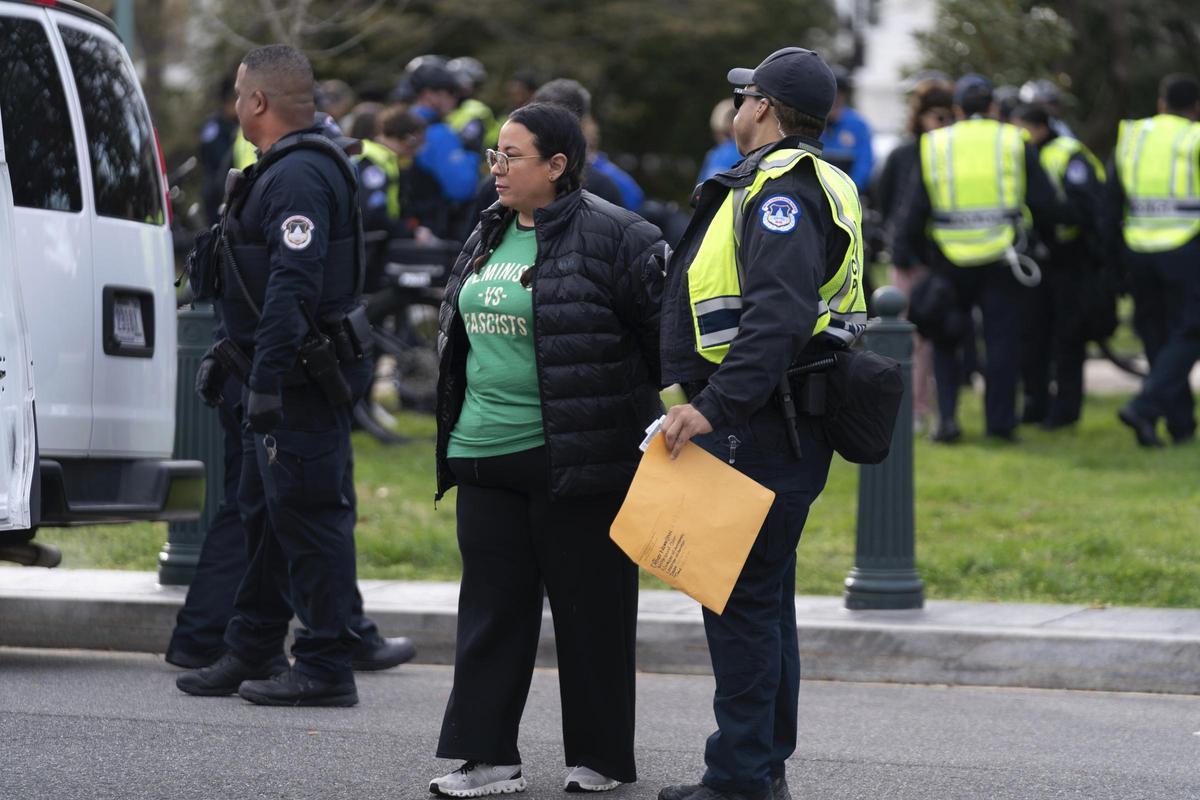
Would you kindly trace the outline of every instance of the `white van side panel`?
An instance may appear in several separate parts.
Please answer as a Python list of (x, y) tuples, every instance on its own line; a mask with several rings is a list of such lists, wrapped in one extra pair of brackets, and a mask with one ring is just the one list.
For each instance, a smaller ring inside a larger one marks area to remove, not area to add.
[[(89, 299), (92, 323), (90, 360), (94, 363), (91, 390), (93, 420), (90, 441), (90, 456), (170, 458), (174, 441), (177, 358), (177, 331), (172, 240), (165, 216), (161, 225), (97, 215), (92, 217), (92, 283)], [(153, 355), (150, 359), (105, 353), (104, 290), (113, 287), (145, 291), (153, 297)], [(124, 47), (108, 30), (76, 17), (51, 12), (55, 25), (80, 31), (118, 48), (131, 75), (137, 75)], [(83, 131), (82, 98), (71, 72), (63, 45), (66, 82), (71, 86), (73, 110)], [(94, 209), (95, 197), (89, 156), (84, 156), (86, 206)], [(145, 99), (137, 85), (138, 101), (145, 109)], [(156, 177), (163, 168), (155, 154)], [(88, 153), (86, 142), (79, 152)]]
[(2, 136), (0, 136), (0, 531), (29, 528), (31, 524), (30, 491), (36, 456), (36, 431), (34, 417), (34, 384), (27, 327), (14, 247), (13, 205)]
[[(38, 405), (37, 413), (41, 452), (45, 456), (87, 456), (92, 436), (92, 416), (94, 331), (98, 328), (93, 294), (91, 232), (91, 192), (87, 177), (87, 145), (80, 126), (76, 126), (75, 141), (82, 181), (83, 209), (77, 213), (16, 207), (13, 211), (16, 250), (33, 354), (35, 382), (47, 394)], [(5, 5), (2, 12), (7, 16), (34, 20), (44, 26), (53, 48), (60, 77), (64, 80), (69, 104), (76, 104), (71, 95), (70, 70), (47, 11), (34, 7)], [(9, 153), (8, 158), (19, 158), (21, 154)]]

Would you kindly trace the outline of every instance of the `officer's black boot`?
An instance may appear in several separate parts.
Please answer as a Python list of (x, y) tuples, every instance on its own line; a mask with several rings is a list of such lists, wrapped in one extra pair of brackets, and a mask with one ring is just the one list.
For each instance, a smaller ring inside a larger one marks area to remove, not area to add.
[(1155, 422), (1142, 416), (1128, 403), (1117, 412), (1119, 420), (1134, 431), (1137, 442), (1141, 447), (1162, 447), (1163, 443), (1157, 434)]
[(287, 670), (289, 665), (285, 656), (281, 654), (265, 662), (254, 664), (247, 662), (230, 652), (226, 652), (211, 666), (185, 673), (176, 680), (177, 688), (186, 693), (199, 696), (219, 696), (235, 694), (243, 681), (266, 678)]
[(356, 705), (358, 701), (355, 683), (351, 680), (341, 683), (326, 682), (307, 675), (293, 668), (265, 680), (245, 680), (238, 689), (238, 693), (242, 698), (259, 705), (280, 706), (322, 706), (345, 707)]
[(412, 660), (416, 654), (415, 646), (409, 638), (405, 637), (384, 638), (376, 635), (370, 638), (363, 638), (352, 650), (352, 668), (356, 671), (375, 671), (388, 669)]

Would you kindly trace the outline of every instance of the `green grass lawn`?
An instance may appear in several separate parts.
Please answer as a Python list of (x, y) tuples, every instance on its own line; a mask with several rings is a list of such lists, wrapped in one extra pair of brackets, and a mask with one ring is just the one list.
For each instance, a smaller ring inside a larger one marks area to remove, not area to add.
[[(1090, 398), (1078, 430), (1052, 434), (1024, 428), (1020, 445), (1002, 445), (982, 439), (981, 398), (969, 395), (963, 401), (964, 442), (939, 447), (921, 439), (915, 447), (917, 564), (930, 598), (1184, 607), (1200, 607), (1200, 445), (1151, 451), (1135, 448), (1132, 435), (1114, 419), (1123, 397)], [(360, 578), (455, 579), (459, 573), (453, 490), (435, 511), (433, 503), (433, 422), (429, 417), (402, 416), (402, 430), (415, 438), (411, 444), (388, 449), (357, 433), (355, 440), (360, 519), (357, 535)], [(857, 468), (836, 458), (827, 489), (815, 504), (800, 546), (797, 591), (808, 594), (839, 594), (854, 556)], [(43, 530), (39, 539), (63, 547), (65, 568), (153, 569), (166, 533), (162, 524), (117, 527)], [(644, 586), (662, 586), (647, 576)]]

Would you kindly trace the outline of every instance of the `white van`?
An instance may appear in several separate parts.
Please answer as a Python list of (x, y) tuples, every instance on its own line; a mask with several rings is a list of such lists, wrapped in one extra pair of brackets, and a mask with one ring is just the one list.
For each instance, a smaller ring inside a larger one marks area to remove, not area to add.
[[(203, 464), (171, 460), (175, 430), (176, 365), (176, 309), (169, 204), (157, 138), (132, 64), (109, 18), (71, 0), (0, 0), (0, 65), (1, 197), (0, 241), (0, 292), (8, 260), (14, 260), (23, 297), (36, 393), (37, 476), (31, 478), (36, 501), (25, 527), (153, 520), (195, 519), (203, 500)], [(8, 363), (22, 356), (10, 330), (0, 325), (0, 356)], [(12, 369), (6, 369), (4, 405), (18, 393)]]

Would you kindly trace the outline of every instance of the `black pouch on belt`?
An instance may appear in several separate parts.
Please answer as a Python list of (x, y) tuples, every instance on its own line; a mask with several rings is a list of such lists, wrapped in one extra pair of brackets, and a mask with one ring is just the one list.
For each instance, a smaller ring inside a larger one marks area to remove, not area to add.
[(356, 305), (349, 313), (327, 316), (322, 319), (321, 329), (329, 335), (333, 342), (338, 360), (342, 363), (347, 364), (359, 362), (372, 354), (373, 346), (371, 326), (365, 305)]
[(822, 429), (830, 445), (847, 461), (860, 464), (878, 464), (888, 456), (904, 390), (903, 379), (898, 362), (870, 351), (847, 350), (836, 353), (837, 364), (825, 373), (825, 413), (822, 419)]

